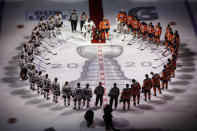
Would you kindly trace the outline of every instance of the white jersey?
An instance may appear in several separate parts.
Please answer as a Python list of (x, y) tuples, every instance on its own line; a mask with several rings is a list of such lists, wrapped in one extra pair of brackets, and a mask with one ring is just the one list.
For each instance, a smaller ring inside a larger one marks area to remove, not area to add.
[(62, 24), (62, 17), (59, 13), (59, 15), (55, 15), (54, 18), (55, 24), (58, 25)]
[(47, 24), (49, 28), (54, 28), (54, 23), (55, 25), (53, 17), (52, 19), (47, 19)]
[(91, 31), (92, 31), (92, 29), (96, 27), (93, 21), (87, 22), (89, 21), (86, 21), (83, 26), (84, 30)]
[(43, 26), (41, 25), (46, 25), (46, 20), (41, 20), (43, 21), (39, 21), (38, 24), (41, 28)]

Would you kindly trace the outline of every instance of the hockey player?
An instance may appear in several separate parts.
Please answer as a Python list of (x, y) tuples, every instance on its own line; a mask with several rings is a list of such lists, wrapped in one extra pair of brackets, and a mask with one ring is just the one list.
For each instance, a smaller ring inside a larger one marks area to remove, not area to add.
[(141, 87), (139, 83), (140, 82), (138, 82), (134, 79), (132, 79), (133, 84), (131, 86), (131, 94), (133, 97), (133, 105), (136, 106), (136, 96), (137, 98), (137, 104), (139, 104), (140, 99), (140, 95)]
[(49, 93), (51, 89), (51, 81), (48, 76), (48, 74), (46, 74), (44, 80), (44, 98), (49, 99), (50, 99), (49, 94)]
[(109, 36), (110, 24), (109, 22), (104, 16), (103, 21), (101, 21), (99, 25), (99, 29), (101, 30), (101, 35), (102, 39), (106, 39), (104, 38), (106, 33), (107, 36), (107, 39), (109, 39)]
[(71, 86), (70, 88), (69, 84), (67, 80), (64, 85), (62, 87), (62, 92), (63, 96), (62, 96), (64, 100), (64, 105), (66, 105), (66, 99), (68, 102), (68, 107), (70, 104), (70, 100), (72, 93)]
[(124, 9), (121, 9), (118, 14), (116, 20), (118, 22), (117, 31), (119, 31), (119, 33), (123, 32), (123, 25), (124, 27), (127, 22), (127, 14)]
[[(38, 75), (36, 77), (37, 93), (39, 94), (41, 92), (42, 95), (43, 93), (43, 89), (44, 83), (42, 75), (42, 71), (39, 71)], [(40, 90), (41, 90), (41, 91), (40, 92)]]
[(126, 84), (126, 88), (123, 89), (121, 93), (121, 100), (123, 103), (123, 108), (125, 111), (126, 102), (128, 105), (128, 109), (130, 109), (130, 104), (131, 92), (129, 86), (129, 84)]
[(56, 30), (56, 34), (59, 35), (61, 34), (61, 27), (63, 26), (62, 15), (59, 13), (57, 13), (54, 17), (55, 24)]
[(104, 91), (104, 87), (102, 86), (102, 82), (99, 82), (99, 86), (96, 87), (94, 91), (94, 92), (96, 95), (96, 101), (95, 106), (97, 106), (100, 99), (100, 107), (102, 106)]
[(172, 62), (170, 58), (168, 58), (168, 64), (167, 62), (166, 67), (168, 70), (168, 75), (169, 81), (171, 81), (171, 77), (173, 68)]
[(148, 30), (149, 43), (150, 42), (152, 42), (154, 36), (153, 32), (154, 34), (154, 25), (153, 27), (152, 23), (151, 21), (147, 28)]
[(80, 83), (77, 83), (77, 86), (74, 90), (74, 109), (76, 109), (77, 101), (78, 103), (78, 109), (80, 109), (82, 97), (83, 97), (83, 90), (80, 85)]
[(149, 101), (151, 98), (151, 94), (152, 82), (147, 73), (146, 76), (145, 74), (146, 79), (144, 79), (143, 83), (142, 90), (144, 90), (144, 95), (145, 99), (143, 100), (147, 101), (147, 95), (148, 93), (148, 97)]
[(53, 95), (53, 102), (58, 103), (58, 96), (60, 96), (60, 84), (58, 82), (58, 78), (54, 78), (54, 81), (51, 86)]
[(168, 88), (169, 74), (168, 76), (169, 72), (165, 64), (164, 67), (164, 69), (162, 71), (162, 87), (161, 87), (163, 91), (165, 87), (167, 90)]
[(159, 45), (160, 41), (160, 37), (162, 32), (162, 26), (161, 28), (160, 23), (158, 23), (155, 28), (154, 33), (154, 40), (157, 45)]
[(21, 57), (19, 61), (19, 67), (21, 71), (20, 72), (20, 77), (23, 79), (21, 80), (26, 80), (27, 79), (27, 75), (28, 69), (27, 71), (27, 66), (24, 56), (25, 55), (21, 55)]
[(86, 13), (84, 11), (80, 17), (80, 28), (82, 32), (82, 28), (85, 22), (87, 21), (88, 17)]
[(55, 23), (53, 18), (52, 17), (51, 15), (47, 20), (47, 25), (49, 36), (50, 39), (52, 35), (52, 33), (55, 38), (55, 32), (54, 27), (55, 29)]
[(142, 22), (140, 26), (140, 30), (143, 40), (145, 40), (147, 36), (146, 37), (147, 31), (147, 24), (144, 22)]
[(156, 87), (158, 89), (160, 94), (162, 94), (160, 86), (160, 75), (158, 74), (156, 74), (152, 72), (149, 73), (152, 75), (152, 80), (153, 92), (154, 92), (153, 96), (154, 96), (158, 95), (156, 93)]
[(89, 108), (90, 99), (92, 98), (92, 90), (93, 89), (89, 88), (89, 84), (87, 83), (85, 88), (83, 88), (83, 105), (85, 105), (86, 100), (87, 102), (87, 108)]
[(135, 37), (136, 37), (136, 33), (137, 33), (139, 37), (139, 32), (140, 22), (137, 17), (134, 17), (132, 25), (133, 27), (134, 32), (133, 30), (134, 36)]
[(94, 22), (89, 19), (84, 23), (83, 27), (83, 31), (82, 29), (83, 33), (83, 37), (86, 38), (87, 33), (90, 35), (90, 39), (94, 38), (93, 37), (93, 28), (96, 28), (95, 24), (94, 23)]
[(35, 89), (36, 91), (35, 86), (35, 66), (32, 66), (28, 71), (28, 75), (30, 86), (30, 90), (34, 91)]
[(118, 99), (120, 92), (119, 88), (118, 88), (116, 83), (114, 83), (114, 87), (110, 89), (109, 93), (108, 94), (109, 98), (110, 96), (110, 106), (112, 109), (113, 101), (115, 101), (115, 110), (117, 107), (118, 103)]
[(30, 57), (29, 56), (29, 61), (27, 63), (27, 68), (28, 70), (32, 68), (32, 67), (36, 65), (33, 63), (33, 61), (34, 59)]
[(134, 16), (133, 15), (129, 15), (127, 18), (127, 25), (128, 29), (127, 33), (131, 32), (132, 31), (133, 33), (133, 26), (132, 25)]
[(46, 20), (44, 20), (44, 17), (40, 17), (40, 21), (38, 22), (38, 26), (41, 27), (42, 27), (43, 24), (47, 25), (46, 24)]

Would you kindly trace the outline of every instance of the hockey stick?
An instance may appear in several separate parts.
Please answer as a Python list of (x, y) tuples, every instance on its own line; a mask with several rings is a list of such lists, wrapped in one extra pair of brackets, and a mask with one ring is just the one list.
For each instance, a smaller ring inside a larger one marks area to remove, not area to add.
[(43, 67), (34, 62), (32, 63), (36, 64), (34, 65), (40, 69), (48, 69), (45, 67)]
[(57, 53), (55, 53), (51, 52), (48, 48), (42, 45), (45, 50), (54, 55), (57, 55)]
[(159, 46), (158, 44), (156, 47), (157, 48), (152, 49), (154, 50), (149, 53), (151, 53), (155, 52)]
[(168, 48), (162, 53), (163, 57), (164, 55), (168, 50)]
[(46, 41), (43, 39), (42, 41), (46, 43), (51, 47), (55, 47), (55, 46), (50, 44)]
[(43, 59), (45, 60), (49, 60), (51, 58), (46, 58), (41, 55), (37, 55), (39, 56)]
[[(140, 47), (136, 48), (139, 49), (140, 49), (145, 41), (145, 40), (142, 39), (142, 43), (141, 43)], [(139, 43), (141, 41), (140, 39)]]
[[(136, 37), (133, 37), (129, 42), (127, 45), (132, 45), (139, 39), (136, 39)], [(133, 42), (130, 44), (130, 43), (133, 39)], [(137, 40), (134, 40), (135, 39)]]
[(161, 66), (168, 62), (167, 60), (166, 62), (164, 62), (161, 64), (155, 67), (151, 67), (155, 69), (156, 69)]
[(48, 62), (45, 62), (39, 58), (35, 56), (33, 57), (37, 59), (38, 59), (38, 60), (47, 65), (52, 64), (50, 62), (46, 63)]
[(140, 50), (144, 50), (149, 47), (152, 43), (151, 41), (145, 48), (140, 49)]

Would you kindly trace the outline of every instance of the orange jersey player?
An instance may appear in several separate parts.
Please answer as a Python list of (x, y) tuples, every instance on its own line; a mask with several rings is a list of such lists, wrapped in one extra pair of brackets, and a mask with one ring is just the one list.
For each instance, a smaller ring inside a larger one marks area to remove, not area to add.
[(127, 18), (127, 23), (128, 29), (128, 33), (131, 31), (133, 31), (133, 26), (132, 25), (134, 16), (133, 15), (129, 15)]
[(121, 93), (121, 98), (123, 102), (123, 108), (125, 111), (126, 101), (128, 105), (128, 109), (130, 109), (130, 102), (131, 94), (129, 86), (129, 84), (126, 84), (126, 88), (123, 89)]
[(139, 35), (139, 31), (140, 23), (137, 17), (134, 17), (132, 25), (133, 27), (134, 38), (135, 37), (137, 32)]
[(148, 98), (150, 101), (151, 97), (151, 91), (152, 85), (152, 81), (149, 77), (147, 73), (146, 76), (145, 74), (146, 79), (144, 79), (142, 88), (144, 92), (145, 101), (147, 101), (147, 95), (148, 93)]
[(154, 32), (155, 40), (155, 41), (158, 46), (160, 42), (160, 38), (162, 31), (162, 26), (161, 28), (160, 23), (158, 23), (155, 28)]
[(117, 30), (118, 32), (119, 30), (119, 33), (123, 32), (123, 27), (127, 22), (127, 13), (123, 10), (125, 9), (121, 9), (118, 14), (117, 17), (117, 19), (116, 19), (118, 23)]
[(176, 59), (174, 57), (172, 60), (172, 77), (175, 77), (176, 64)]
[(108, 40), (109, 38), (110, 23), (109, 22), (104, 16), (103, 21), (100, 22), (99, 28), (101, 31), (101, 36), (103, 40), (105, 36), (105, 32), (106, 33), (107, 37)]
[[(169, 73), (169, 71), (167, 67), (165, 66), (167, 65), (164, 65), (164, 69), (162, 71), (162, 87), (161, 87), (163, 91), (164, 89), (164, 88), (168, 89)], [(165, 86), (165, 87), (164, 87), (164, 86)]]
[(173, 72), (173, 67), (171, 59), (169, 57), (168, 62), (166, 66), (169, 72), (168, 71), (169, 82), (171, 80), (172, 70)]
[(167, 41), (167, 35), (170, 33), (171, 29), (170, 25), (169, 24), (166, 28), (165, 37), (165, 44)]
[(156, 87), (158, 89), (160, 94), (162, 94), (160, 86), (160, 75), (158, 74), (154, 74), (153, 72), (149, 73), (152, 75), (152, 87), (153, 85), (154, 96), (156, 96)]
[(154, 25), (153, 27), (152, 23), (151, 21), (147, 28), (148, 32), (149, 42), (152, 42), (153, 37), (154, 33), (153, 35), (154, 31)]
[(133, 97), (133, 105), (136, 106), (136, 96), (137, 98), (137, 104), (139, 104), (140, 99), (140, 95), (141, 87), (138, 81), (137, 83), (135, 79), (132, 79), (133, 84), (131, 86), (131, 94)]
[(147, 24), (144, 22), (142, 22), (140, 26), (140, 31), (143, 39), (145, 40), (146, 39), (147, 29)]

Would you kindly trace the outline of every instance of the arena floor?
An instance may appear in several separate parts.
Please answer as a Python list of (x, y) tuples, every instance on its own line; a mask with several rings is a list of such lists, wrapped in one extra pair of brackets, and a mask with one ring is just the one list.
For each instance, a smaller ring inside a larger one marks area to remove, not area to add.
[[(162, 66), (155, 69), (154, 68), (166, 61), (170, 55), (166, 57), (162, 57), (162, 52), (165, 50), (163, 45), (159, 46), (158, 51), (152, 52), (153, 45), (145, 49), (148, 44), (143, 44), (140, 51), (141, 40), (132, 39), (133, 36), (126, 34), (124, 42), (122, 41), (124, 35), (113, 31), (117, 25), (115, 19), (119, 10), (123, 8), (127, 11), (133, 11), (145, 21), (152, 21), (154, 25), (160, 22), (164, 31), (167, 24), (171, 23), (173, 30), (178, 30), (179, 32), (181, 43), (179, 51), (179, 58), (177, 64), (176, 77), (171, 80), (168, 90), (163, 91), (163, 94), (152, 98), (151, 102), (145, 102), (141, 96), (141, 104), (126, 111), (122, 111), (122, 103), (119, 103), (118, 108), (113, 111), (113, 120), (116, 128), (122, 130), (140, 130), (163, 131), (173, 130), (197, 131), (197, 79), (196, 75), (197, 63), (196, 57), (197, 53), (197, 2), (194, 0), (112, 0), (103, 0), (103, 4), (104, 16), (110, 21), (111, 25), (110, 38), (105, 44), (93, 44), (87, 39), (83, 38), (79, 28), (79, 21), (76, 33), (72, 33), (68, 19), (70, 13), (73, 9), (77, 10), (79, 17), (83, 11), (89, 13), (88, 0), (47, 0), (43, 1), (33, 0), (21, 1), (23, 0), (7, 0), (0, 3), (1, 28), (0, 33), (0, 131), (42, 131), (52, 126), (56, 131), (86, 131), (90, 130), (97, 131), (105, 130), (103, 118), (103, 112), (102, 108), (94, 108), (95, 94), (91, 101), (91, 109), (95, 111), (94, 127), (87, 129), (84, 115), (87, 109), (83, 106), (81, 110), (73, 110), (73, 101), (70, 107), (64, 107), (61, 97), (58, 104), (53, 103), (51, 99), (47, 101), (43, 99), (43, 96), (30, 91), (28, 81), (22, 81), (19, 77), (18, 61), (23, 44), (27, 42), (33, 28), (37, 24), (39, 16), (44, 15), (52, 15), (57, 11), (62, 11), (64, 18), (64, 24), (62, 30), (62, 35), (51, 39), (46, 38), (44, 43), (53, 53), (57, 53), (57, 56), (50, 53), (44, 52), (44, 56), (51, 59), (48, 61), (36, 59), (36, 62), (40, 68), (47, 71), (43, 73), (48, 73), (51, 80), (58, 76), (61, 86), (65, 81), (69, 81), (74, 87), (78, 81), (84, 86), (86, 83), (90, 83), (90, 87), (94, 89), (100, 80), (99, 72), (104, 69), (105, 76), (103, 80), (106, 84), (107, 93), (115, 81), (121, 90), (124, 88), (126, 83), (131, 83), (131, 79), (135, 78), (141, 85), (146, 74), (152, 71), (158, 73), (162, 71)], [(98, 66), (100, 56), (104, 64), (104, 68)], [(16, 122), (12, 123), (7, 122), (9, 118), (16, 118)], [(164, 32), (160, 38), (164, 42)], [(55, 47), (48, 46), (47, 43), (55, 45)], [(43, 61), (52, 63), (47, 65), (42, 62)], [(132, 45), (126, 45), (131, 40)], [(102, 55), (98, 54), (101, 49)], [(106, 102), (110, 99), (108, 97)], [(21, 25), (25, 26), (21, 28)]]

